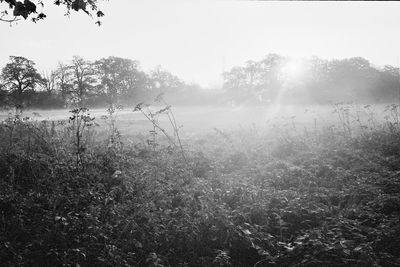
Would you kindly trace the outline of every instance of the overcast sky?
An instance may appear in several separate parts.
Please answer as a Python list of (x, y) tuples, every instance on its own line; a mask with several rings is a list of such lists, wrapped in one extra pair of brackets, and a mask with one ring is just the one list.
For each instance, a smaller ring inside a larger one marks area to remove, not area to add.
[(185, 80), (211, 86), (221, 84), (221, 71), (250, 60), (259, 60), (269, 53), (276, 53), (297, 58), (308, 57), (314, 55), (325, 58), (342, 58), (356, 56), (362, 56), (379, 66), (387, 64), (398, 65), (400, 53), (400, 2), (270, 2), (240, 1), (159, 1), (111, 0), (100, 4), (106, 15), (103, 20), (103, 24), (100, 28), (86, 15), (73, 12), (70, 18), (63, 16), (64, 10), (48, 5), (46, 9), (48, 17), (39, 23), (21, 22), (11, 27), (5, 23), (0, 23), (0, 67), (4, 66), (10, 55), (24, 56), (35, 61), (39, 70), (49, 70), (57, 65), (57, 61), (68, 61), (76, 54), (92, 60), (113, 55), (139, 60), (145, 70), (161, 65)]

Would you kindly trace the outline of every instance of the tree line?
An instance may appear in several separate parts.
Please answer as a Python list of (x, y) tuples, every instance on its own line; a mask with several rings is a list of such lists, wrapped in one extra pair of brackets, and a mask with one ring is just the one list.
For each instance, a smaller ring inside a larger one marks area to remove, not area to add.
[[(166, 94), (173, 96), (185, 95), (185, 91), (199, 92), (200, 88), (195, 85), (187, 84), (176, 76), (159, 66), (147, 73), (142, 70), (138, 61), (117, 57), (104, 58), (94, 61), (86, 60), (76, 55), (69, 63), (60, 63), (56, 69), (46, 73), (41, 73), (36, 69), (34, 61), (18, 56), (11, 56), (9, 61), (1, 71), (0, 82), (0, 104), (4, 109), (13, 107), (18, 110), (26, 108), (64, 108), (72, 106), (91, 107), (117, 105), (126, 105), (133, 106), (140, 102), (151, 102), (157, 95)], [(184, 97), (179, 102), (185, 102)]]
[(324, 104), (345, 101), (352, 101), (374, 103), (378, 103), (398, 101), (400, 91), (399, 68), (387, 65), (382, 68), (376, 67), (364, 58), (356, 57), (340, 60), (336, 59), (327, 60), (316, 57), (295, 62), (291, 59), (277, 54), (268, 54), (265, 58), (259, 61), (247, 61), (244, 66), (238, 66), (223, 74), (224, 80), (223, 88), (233, 101), (241, 103), (272, 103), (277, 101), (281, 103)]
[(180, 78), (159, 66), (148, 72), (143, 71), (138, 61), (119, 57), (109, 57), (91, 61), (75, 55), (69, 62), (59, 63), (58, 67), (48, 73), (41, 73), (36, 69), (34, 61), (20, 56), (11, 56), (9, 61), (2, 69), (0, 75), (0, 107), (5, 108), (13, 108), (20, 110), (27, 108), (49, 109), (76, 106), (86, 107), (123, 106), (133, 106), (142, 102), (151, 102), (161, 93), (174, 105), (222, 105), (230, 103), (240, 104), (265, 105), (275, 103), (306, 104), (325, 104), (346, 101), (355, 101), (363, 103), (386, 103), (398, 101), (400, 92), (399, 68), (388, 65), (382, 68), (375, 67), (367, 60), (360, 57), (338, 60), (327, 60), (315, 57), (296, 62), (289, 58), (274, 54), (269, 54), (261, 61), (247, 61), (244, 66), (236, 66), (223, 74), (223, 86), (214, 90), (203, 90), (199, 85), (186, 83)]

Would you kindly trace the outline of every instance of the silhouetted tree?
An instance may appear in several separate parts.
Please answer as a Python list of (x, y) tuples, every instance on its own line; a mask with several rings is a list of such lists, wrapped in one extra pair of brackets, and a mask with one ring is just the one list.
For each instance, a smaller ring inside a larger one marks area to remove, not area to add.
[(269, 54), (262, 60), (258, 62), (252, 61), (247, 61), (245, 67), (234, 67), (230, 71), (223, 74), (224, 80), (224, 88), (231, 97), (233, 101), (242, 103), (249, 102), (270, 102), (276, 97), (277, 93), (282, 87), (281, 68), (286, 59), (280, 55), (274, 54)]
[(57, 108), (61, 108), (64, 106), (64, 102), (62, 96), (57, 89), (57, 71), (51, 71), (50, 73), (46, 73), (42, 74), (43, 79), (43, 83), (34, 93), (29, 96), (32, 109), (33, 108), (52, 109)]
[(68, 65), (65, 73), (68, 77), (68, 85), (64, 85), (69, 89), (69, 93), (72, 98), (72, 101), (81, 106), (86, 105), (89, 99), (89, 97), (95, 95), (95, 91), (98, 80), (96, 75), (97, 73), (93, 63), (82, 58), (78, 56), (74, 56), (71, 65)]
[(29, 96), (35, 89), (38, 85), (42, 85), (44, 82), (44, 80), (40, 74), (36, 70), (34, 62), (23, 57), (11, 56), (10, 58), (11, 62), (6, 65), (2, 70), (1, 76), (2, 80), (2, 87), (8, 92), (7, 97), (9, 101), (15, 108), (17, 112), (21, 112), (23, 108), (29, 104)]
[(72, 77), (69, 66), (66, 65), (60, 62), (57, 68), (54, 73), (55, 73), (55, 82), (57, 94), (59, 94), (61, 97), (65, 107), (66, 103), (67, 105), (69, 95), (73, 92), (73, 86)]
[(97, 72), (100, 82), (97, 89), (97, 94), (103, 96), (108, 105), (111, 106), (118, 102), (124, 102), (131, 101), (140, 96), (147, 87), (147, 78), (145, 73), (139, 70), (139, 62), (130, 59), (126, 59), (118, 57), (108, 57), (96, 61)]
[(184, 82), (176, 76), (164, 69), (160, 66), (158, 66), (150, 72), (149, 79), (150, 86), (151, 92), (151, 97), (153, 98), (161, 94), (177, 94), (182, 93), (182, 91), (186, 86)]
[(153, 70), (152, 70), (150, 74), (151, 84), (152, 87), (155, 91), (157, 89), (162, 92), (165, 92), (166, 90), (177, 89), (181, 88), (184, 84), (184, 82), (182, 81), (176, 76), (164, 69), (160, 66), (158, 66)]

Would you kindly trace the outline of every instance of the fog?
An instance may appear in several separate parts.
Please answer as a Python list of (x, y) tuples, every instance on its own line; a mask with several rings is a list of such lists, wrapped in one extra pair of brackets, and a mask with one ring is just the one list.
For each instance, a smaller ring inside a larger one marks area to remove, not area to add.
[[(295, 128), (302, 132), (308, 129), (322, 128), (331, 126), (340, 127), (341, 122), (339, 117), (338, 110), (348, 109), (348, 115), (351, 123), (359, 124), (358, 119), (362, 123), (369, 124), (372, 117), (378, 123), (383, 122), (388, 114), (385, 110), (389, 104), (371, 105), (342, 103), (334, 105), (286, 105), (278, 104), (267, 106), (223, 106), (219, 107), (211, 106), (172, 106), (169, 110), (173, 113), (179, 127), (180, 134), (185, 137), (189, 137), (200, 134), (204, 135), (218, 130), (227, 131), (256, 129), (272, 131), (275, 127), (292, 129)], [(153, 128), (152, 124), (140, 111), (134, 111), (134, 107), (125, 107), (115, 113), (113, 118), (118, 129), (124, 138), (130, 138), (140, 135), (147, 135)], [(70, 109), (36, 110), (25, 110), (21, 116), (36, 121), (67, 121), (71, 115)], [(94, 118), (97, 125), (93, 126), (96, 131), (103, 132), (107, 130), (107, 122), (109, 115), (106, 108), (89, 109), (88, 114)], [(156, 116), (156, 121), (171, 134), (173, 130), (167, 115), (163, 113)], [(159, 106), (150, 106), (142, 110), (147, 114), (155, 113), (165, 107)], [(13, 114), (2, 110), (0, 114), (1, 121)]]

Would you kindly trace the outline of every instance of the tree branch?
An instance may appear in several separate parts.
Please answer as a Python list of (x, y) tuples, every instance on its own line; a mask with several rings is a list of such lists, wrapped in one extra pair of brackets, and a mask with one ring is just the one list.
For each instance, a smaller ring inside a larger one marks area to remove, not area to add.
[(21, 20), (19, 18), (15, 17), (12, 19), (6, 19), (0, 18), (1, 23), (2, 22), (11, 23)]

